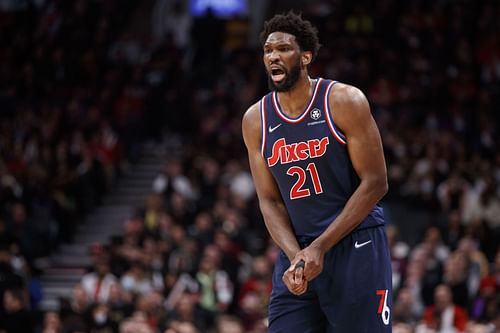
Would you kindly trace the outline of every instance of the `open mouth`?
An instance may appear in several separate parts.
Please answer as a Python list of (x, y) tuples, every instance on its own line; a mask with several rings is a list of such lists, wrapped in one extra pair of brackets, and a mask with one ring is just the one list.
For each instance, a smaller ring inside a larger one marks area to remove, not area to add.
[(278, 67), (275, 67), (271, 68), (271, 77), (273, 81), (277, 82), (281, 81), (285, 78), (286, 74), (284, 70)]

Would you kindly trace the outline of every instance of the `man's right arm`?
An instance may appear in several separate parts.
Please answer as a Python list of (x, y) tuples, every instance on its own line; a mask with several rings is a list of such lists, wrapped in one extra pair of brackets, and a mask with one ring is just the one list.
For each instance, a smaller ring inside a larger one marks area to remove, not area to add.
[(263, 215), (266, 226), (272, 238), (275, 242), (285, 253), (291, 262), (292, 262), (296, 254), (300, 249), (290, 224), (289, 217), (275, 181), (271, 174), (261, 153), (261, 137), (262, 130), (260, 116), (259, 103), (256, 103), (248, 109), (243, 118), (242, 124), (243, 136), (248, 152), (250, 166), (259, 201), (260, 208)]

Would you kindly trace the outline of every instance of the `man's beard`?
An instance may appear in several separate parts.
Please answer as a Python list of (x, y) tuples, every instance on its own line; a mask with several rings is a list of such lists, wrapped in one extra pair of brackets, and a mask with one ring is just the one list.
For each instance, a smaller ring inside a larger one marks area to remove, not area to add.
[(300, 76), (301, 69), (299, 60), (290, 70), (290, 72), (285, 72), (285, 79), (281, 82), (277, 84), (272, 80), (272, 76), (268, 73), (268, 85), (270, 90), (278, 92), (284, 92), (288, 91), (295, 85), (298, 80)]

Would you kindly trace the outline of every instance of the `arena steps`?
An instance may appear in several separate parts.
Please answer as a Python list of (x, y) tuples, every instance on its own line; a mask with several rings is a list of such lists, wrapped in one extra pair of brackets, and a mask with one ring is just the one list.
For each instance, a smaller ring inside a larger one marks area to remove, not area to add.
[(91, 265), (91, 259), (89, 255), (89, 248), (96, 243), (107, 244), (112, 236), (122, 234), (123, 224), (134, 212), (138, 208), (143, 206), (147, 195), (151, 190), (153, 179), (161, 170), (164, 164), (163, 154), (158, 154), (157, 149), (146, 149), (141, 158), (134, 165), (130, 166), (111, 191), (104, 197), (101, 205), (97, 207), (85, 218), (85, 222), (78, 226), (72, 244), (62, 244), (59, 248), (50, 258), (41, 260), (39, 265), (43, 272), (41, 280), (44, 297), (40, 305), (41, 311), (55, 310), (59, 308), (60, 299), (71, 297), (72, 290)]

